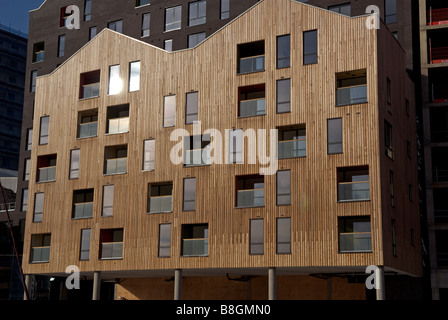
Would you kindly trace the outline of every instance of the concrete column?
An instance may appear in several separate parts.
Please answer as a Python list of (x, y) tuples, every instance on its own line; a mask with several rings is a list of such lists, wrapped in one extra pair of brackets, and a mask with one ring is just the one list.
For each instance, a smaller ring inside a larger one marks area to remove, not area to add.
[(377, 280), (376, 299), (379, 300), (385, 300), (385, 285), (384, 272), (384, 268), (383, 266), (379, 266), (377, 271), (376, 282)]
[(100, 300), (100, 296), (101, 280), (101, 272), (97, 271), (94, 272), (93, 283), (93, 291), (92, 300)]
[(180, 269), (176, 269), (175, 272), (174, 281), (175, 279), (174, 288), (174, 300), (181, 300), (182, 298), (182, 270)]
[[(25, 275), (25, 285), (27, 289), (30, 299), (32, 299), (31, 293), (32, 295), (32, 290), (33, 275), (27, 275), (29, 274)], [(28, 300), (26, 294), (24, 290), (24, 300)]]
[(277, 292), (276, 273), (276, 268), (270, 267), (268, 273), (268, 283), (269, 287), (268, 298), (270, 300), (276, 300), (277, 298)]

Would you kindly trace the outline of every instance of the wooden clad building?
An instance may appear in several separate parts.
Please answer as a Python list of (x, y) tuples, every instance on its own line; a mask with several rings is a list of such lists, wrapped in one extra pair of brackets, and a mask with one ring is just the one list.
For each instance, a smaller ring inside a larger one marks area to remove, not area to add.
[[(242, 287), (229, 280), (234, 276), (259, 276), (243, 297), (266, 298), (266, 292), (254, 292), (255, 287), (262, 287), (269, 268), (275, 268), (278, 279), (278, 298), (327, 298), (327, 287), (316, 283), (322, 280), (308, 275), (366, 275), (366, 266), (373, 265), (383, 267), (384, 271), (418, 277), (422, 273), (415, 151), (415, 113), (413, 101), (413, 85), (406, 75), (405, 52), (387, 28), (381, 24), (379, 29), (365, 27), (368, 16), (352, 18), (290, 0), (263, 0), (194, 48), (175, 52), (169, 52), (106, 29), (52, 73), (37, 79), (34, 130), (24, 255), (24, 273), (64, 276), (67, 266), (76, 265), (87, 278), (100, 271), (102, 279), (119, 279), (116, 295), (126, 299), (172, 298), (153, 288), (172, 288), (173, 282), (163, 281), (174, 276), (174, 270), (182, 270), (184, 278), (183, 298), (241, 298)], [(336, 298), (364, 299), (366, 294), (364, 283), (351, 284), (346, 277), (336, 281), (329, 292)], [(300, 283), (310, 288), (308, 295), (300, 293)], [(175, 163), (183, 146), (183, 163)], [(277, 158), (265, 159), (273, 150), (277, 151)], [(278, 137), (271, 142), (272, 129), (277, 129)], [(210, 282), (217, 285), (212, 292)]]

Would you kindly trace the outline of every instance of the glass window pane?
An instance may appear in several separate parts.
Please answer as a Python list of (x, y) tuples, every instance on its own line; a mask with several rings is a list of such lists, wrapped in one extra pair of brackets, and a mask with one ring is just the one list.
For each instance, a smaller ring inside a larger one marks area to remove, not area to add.
[(204, 32), (200, 33), (194, 34), (188, 36), (188, 47), (191, 48), (195, 47), (197, 45), (203, 41), (206, 37), (206, 33)]
[(290, 205), (291, 203), (291, 183), (290, 170), (283, 170), (281, 171), (277, 171), (277, 205)]
[(155, 140), (151, 139), (153, 140), (145, 140), (144, 143), (144, 151), (143, 170), (146, 171), (150, 171), (155, 169)]
[(203, 24), (206, 22), (206, 1), (197, 1), (189, 4), (189, 26), (191, 26)]
[(105, 217), (109, 217), (113, 215), (113, 211), (114, 193), (114, 185), (105, 185), (107, 186), (103, 186), (103, 205), (102, 216)]
[(230, 17), (230, 7), (229, 0), (221, 0), (221, 19), (226, 19)]
[(175, 114), (176, 102), (176, 98), (175, 94), (170, 96), (165, 96), (164, 99), (164, 122), (163, 127), (168, 127), (175, 126)]
[(93, 39), (96, 36), (97, 32), (97, 28), (95, 25), (93, 28), (92, 26), (89, 30), (89, 40)]
[(150, 13), (146, 13), (142, 15), (142, 37), (145, 37), (150, 36)]
[(263, 254), (264, 252), (264, 240), (263, 223), (263, 219), (253, 219), (255, 220), (250, 220), (250, 254)]
[(64, 56), (65, 48), (65, 35), (60, 35), (58, 41), (58, 57), (60, 57)]
[(43, 214), (44, 198), (44, 193), (37, 193), (35, 194), (34, 213), (33, 222), (41, 222), (43, 218)]
[(186, 211), (191, 211), (195, 210), (196, 185), (196, 178), (185, 178), (184, 181), (184, 185), (183, 206), (183, 210)]
[(119, 64), (114, 66), (110, 66), (109, 69), (109, 82), (108, 91), (109, 95), (114, 95), (120, 93), (120, 92), (122, 88), (122, 83), (120, 77), (120, 68)]
[(80, 158), (80, 150), (78, 149), (76, 150), (72, 150), (71, 153), (70, 173), (70, 179), (78, 178), (79, 176)]
[(130, 71), (129, 90), (131, 92), (138, 91), (140, 88), (140, 65), (141, 67), (140, 61), (135, 61), (137, 62), (131, 62), (130, 65)]
[(169, 31), (179, 29), (181, 28), (181, 6), (175, 6), (177, 7), (167, 8), (165, 11), (165, 31)]
[(21, 210), (22, 212), (26, 212), (27, 210), (28, 194), (28, 189), (23, 189), (22, 194), (22, 199)]
[(327, 122), (327, 127), (328, 133), (327, 131), (328, 145), (328, 154), (332, 154), (341, 153), (343, 152), (342, 137), (342, 118), (338, 118), (336, 119), (328, 119)]
[(173, 48), (173, 39), (169, 39), (164, 41), (164, 49), (169, 52), (172, 52)]
[(289, 218), (278, 218), (277, 221), (277, 253), (291, 253), (291, 219)]
[(243, 134), (242, 129), (236, 129), (234, 130), (229, 130), (229, 163), (242, 163), (243, 159)]
[(397, 4), (396, 0), (385, 0), (385, 23), (387, 24), (396, 23), (397, 21)]
[(284, 79), (282, 80), (278, 80), (277, 83), (277, 113), (291, 112), (290, 111), (291, 89), (291, 84), (290, 79)]
[(159, 257), (170, 257), (171, 237), (171, 224), (160, 224), (159, 227)]
[(41, 117), (40, 126), (40, 136), (39, 143), (40, 145), (44, 144), (48, 144), (49, 125), (49, 116), (45, 116), (47, 117)]
[(303, 40), (304, 44), (303, 49), (304, 47), (303, 55), (304, 63), (305, 65), (310, 64), (317, 63), (318, 57), (317, 51), (318, 47), (317, 34), (317, 30), (310, 30), (312, 31), (307, 31), (303, 33)]
[(277, 68), (286, 68), (290, 67), (290, 35), (284, 35), (286, 36), (281, 36), (277, 37)]
[(91, 233), (91, 229), (82, 229), (81, 232), (81, 236), (80, 255), (80, 260), (89, 260), (90, 250), (90, 243)]
[(186, 124), (192, 124), (193, 122), (198, 120), (198, 92), (192, 92), (186, 94)]

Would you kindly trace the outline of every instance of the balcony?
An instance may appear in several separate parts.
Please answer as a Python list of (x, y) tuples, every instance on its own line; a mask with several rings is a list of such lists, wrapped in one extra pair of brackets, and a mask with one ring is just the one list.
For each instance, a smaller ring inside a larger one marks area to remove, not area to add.
[(211, 162), (210, 157), (210, 151), (209, 147), (204, 149), (188, 150), (185, 151), (184, 166), (193, 166), (210, 165)]
[(82, 123), (79, 126), (79, 138), (84, 138), (93, 137), (97, 136), (97, 122), (95, 121), (96, 122)]
[(111, 134), (124, 133), (129, 131), (129, 117), (123, 117), (121, 118), (109, 119), (109, 128), (108, 133)]
[(283, 141), (279, 141), (278, 144), (278, 159), (285, 159), (290, 158), (305, 157), (306, 155), (306, 138), (304, 139), (291, 140)]
[(336, 105), (339, 106), (366, 103), (367, 101), (367, 85), (358, 85), (354, 86), (346, 87), (336, 89)]
[(183, 239), (182, 242), (182, 256), (207, 256), (208, 254), (208, 239), (206, 238), (196, 238), (192, 239)]
[(112, 259), (122, 259), (123, 257), (123, 242), (103, 242), (101, 245), (101, 259), (105, 260)]
[(43, 167), (38, 169), (39, 171), (39, 177), (38, 182), (46, 182), (55, 181), (56, 171), (56, 166), (52, 166), (48, 167)]
[(149, 198), (149, 213), (155, 213), (172, 212), (172, 195), (167, 195), (169, 196), (153, 196)]
[(430, 64), (445, 63), (447, 63), (448, 61), (448, 47), (431, 47), (429, 48), (430, 52)]
[(93, 202), (88, 202), (90, 203), (75, 203), (74, 206), (73, 218), (75, 219), (84, 218), (89, 218), (93, 216)]
[(6, 212), (6, 210), (10, 211), (14, 211), (15, 209), (15, 203), (6, 203), (6, 209), (3, 203), (0, 203), (0, 212)]
[(240, 58), (239, 63), (239, 74), (244, 74), (256, 72), (264, 71), (265, 67), (265, 56), (263, 55), (260, 55), (256, 56), (248, 57), (244, 58)]
[(354, 252), (372, 252), (371, 241), (371, 232), (354, 232), (352, 233), (339, 233), (339, 252), (343, 253)]
[(432, 9), (431, 7), (427, 12), (427, 25), (441, 25), (448, 24), (448, 8)]
[(247, 117), (251, 117), (256, 116), (265, 115), (266, 104), (265, 103), (265, 98), (262, 98), (258, 99), (244, 100), (240, 101), (239, 110), (239, 116), (240, 118)]
[(115, 174), (126, 173), (127, 171), (127, 158), (117, 158), (113, 159), (107, 159), (106, 162), (106, 174)]
[(49, 262), (50, 254), (50, 247), (48, 246), (44, 246), (46, 247), (32, 247), (31, 250), (31, 262), (34, 263), (40, 263)]
[(363, 181), (359, 182), (338, 182), (338, 202), (353, 201), (361, 201), (370, 200), (370, 189), (368, 181)]
[(239, 208), (256, 207), (260, 207), (264, 206), (264, 189), (247, 189), (245, 190), (238, 190), (237, 193), (237, 207)]

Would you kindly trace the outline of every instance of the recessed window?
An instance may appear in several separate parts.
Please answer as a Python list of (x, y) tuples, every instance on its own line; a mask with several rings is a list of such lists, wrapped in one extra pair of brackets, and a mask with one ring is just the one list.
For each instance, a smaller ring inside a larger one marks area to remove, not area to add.
[(57, 56), (59, 57), (63, 57), (65, 53), (65, 35), (60, 35), (58, 38), (58, 52)]
[(37, 161), (37, 169), (36, 182), (46, 182), (55, 181), (56, 173), (56, 168), (57, 156), (58, 155), (54, 154), (52, 155), (38, 156)]
[(95, 26), (91, 27), (89, 29), (89, 41), (93, 39), (96, 36), (97, 32), (97, 27)]
[(385, 0), (385, 23), (388, 24), (396, 23), (398, 21), (397, 16), (397, 1), (395, 0)]
[(21, 211), (24, 212), (28, 211), (27, 210), (28, 196), (28, 190), (29, 189), (26, 188), (22, 189), (21, 208)]
[(141, 36), (143, 37), (147, 37), (150, 36), (150, 13), (146, 13), (142, 15), (142, 32)]
[(198, 1), (189, 3), (189, 26), (193, 26), (202, 24), (206, 23), (206, 1), (202, 0), (204, 1)]
[(125, 133), (129, 132), (129, 104), (125, 104), (123, 105), (111, 106), (107, 108), (107, 117), (106, 134), (114, 134)]
[(79, 260), (84, 261), (85, 261), (89, 260), (90, 254), (90, 245), (91, 233), (91, 229), (81, 229), (81, 236), (80, 251), (80, 255)]
[(338, 193), (338, 201), (342, 202), (361, 201), (370, 200), (370, 191), (369, 174), (369, 170), (367, 166), (362, 166), (358, 167), (343, 167), (337, 169)]
[(339, 253), (360, 252), (372, 252), (371, 230), (370, 217), (338, 217), (339, 241)]
[(291, 205), (291, 171), (289, 170), (278, 170), (276, 176), (277, 183), (276, 188), (277, 186), (276, 195), (277, 201), (277, 206), (287, 205)]
[(181, 20), (182, 6), (178, 5), (180, 6), (177, 6), (165, 9), (165, 31), (169, 31), (176, 30), (181, 28)]
[(236, 176), (236, 207), (239, 208), (256, 207), (260, 207), (264, 206), (264, 176), (260, 175), (249, 175), (245, 176)]
[(280, 79), (282, 80), (277, 80), (277, 113), (286, 113), (291, 111), (291, 79)]
[(110, 146), (105, 148), (105, 157), (104, 174), (121, 174), (127, 172), (127, 145), (119, 145), (115, 146)]
[(80, 92), (79, 99), (84, 99), (97, 97), (99, 96), (100, 84), (100, 70), (97, 70), (89, 72), (85, 73), (82, 73), (80, 77)]
[(398, 256), (397, 255), (397, 249), (396, 232), (396, 223), (395, 219), (391, 219), (391, 223), (392, 239), (392, 252), (394, 257)]
[(49, 262), (50, 258), (50, 250), (51, 238), (51, 234), (35, 234), (31, 236), (30, 262), (31, 263), (42, 263)]
[(86, 189), (82, 190), (75, 190), (73, 194), (73, 210), (72, 217), (73, 219), (86, 218), (92, 218), (93, 214), (94, 189)]
[(31, 160), (30, 158), (26, 158), (25, 160), (24, 171), (24, 181), (29, 181), (30, 176)]
[(119, 33), (122, 33), (122, 29), (123, 21), (121, 20), (116, 20), (118, 21), (109, 22), (108, 24), (108, 28)]
[(129, 66), (129, 76), (130, 74), (129, 81), (129, 92), (134, 92), (139, 90), (140, 88), (140, 73), (141, 65), (140, 61), (134, 61), (136, 62), (131, 62)]
[(306, 128), (304, 124), (299, 125), (278, 127), (278, 144), (277, 155), (278, 159), (282, 159), (304, 157), (306, 156)]
[(186, 94), (186, 114), (185, 118), (186, 124), (191, 124), (198, 120), (198, 92), (190, 92)]
[(48, 144), (49, 128), (49, 120), (50, 120), (49, 116), (45, 116), (40, 118), (40, 126), (39, 145), (41, 145)]
[(193, 166), (210, 165), (211, 161), (210, 156), (210, 135), (196, 135), (194, 136), (188, 136), (184, 138), (184, 166)]
[(158, 257), (170, 257), (171, 245), (171, 224), (160, 224), (159, 227), (159, 244)]
[(367, 77), (366, 68), (361, 70), (352, 71), (348, 72), (344, 72), (336, 74), (336, 106), (342, 106), (346, 105), (366, 103), (367, 101)]
[(175, 126), (175, 120), (176, 100), (176, 96), (174, 95), (164, 96), (164, 112), (163, 117), (164, 115), (163, 122), (163, 126), (166, 127), (171, 127)]
[(143, 162), (143, 171), (151, 171), (155, 169), (155, 141), (154, 139), (144, 140)]
[(41, 222), (43, 221), (43, 217), (44, 199), (44, 193), (36, 193), (35, 196), (34, 203), (33, 222)]
[(330, 11), (336, 12), (347, 16), (351, 16), (351, 4), (349, 3), (345, 3), (343, 4), (329, 6), (328, 9)]
[(387, 80), (387, 97), (388, 111), (391, 112), (391, 99), (392, 101), (391, 92), (391, 81), (388, 77)]
[(150, 4), (150, 0), (136, 0), (136, 4), (135, 6), (137, 7)]
[(77, 137), (80, 138), (84, 138), (93, 137), (97, 136), (98, 113), (98, 109), (92, 109), (90, 110), (82, 111), (78, 113), (78, 132)]
[(394, 182), (394, 172), (392, 171), (390, 171), (389, 178), (390, 197), (390, 199), (392, 208), (393, 207), (395, 206), (395, 199)]
[(183, 189), (183, 211), (193, 211), (195, 210), (196, 188), (196, 178), (184, 178)]
[(37, 70), (33, 70), (31, 73), (30, 82), (30, 92), (35, 92), (36, 88), (36, 80), (38, 71)]
[(27, 150), (31, 150), (32, 148), (32, 140), (33, 132), (33, 128), (28, 128), (27, 131), (26, 149)]
[(257, 85), (252, 85), (238, 88), (238, 95), (239, 99), (238, 104), (238, 117), (242, 118), (246, 117), (250, 117), (264, 115), (266, 114), (266, 99), (265, 97), (266, 93), (265, 88), (265, 84), (259, 84)]
[(75, 179), (79, 178), (80, 158), (80, 149), (74, 149), (76, 150), (71, 150), (70, 155), (70, 165), (69, 178), (71, 179)]
[(236, 129), (232, 130), (229, 130), (229, 156), (228, 163), (242, 163), (243, 161), (243, 133), (242, 129)]
[(122, 81), (120, 77), (120, 65), (109, 66), (109, 73), (108, 90), (108, 94), (111, 95), (115, 95), (120, 93), (122, 89), (123, 85)]
[(252, 43), (239, 44), (237, 48), (238, 58), (238, 65), (237, 74), (243, 74), (264, 71), (265, 65), (265, 44), (263, 39), (262, 41), (250, 42)]
[(100, 239), (99, 258), (103, 260), (118, 259), (123, 259), (123, 251), (124, 241), (123, 243), (124, 235), (124, 231), (121, 227), (117, 229), (104, 229), (100, 230)]
[(330, 154), (338, 154), (343, 152), (343, 141), (342, 122), (342, 118), (338, 118), (334, 119), (328, 119), (327, 122), (327, 153)]
[(290, 56), (291, 52), (290, 47), (290, 35), (285, 35), (281, 36), (277, 36), (277, 68), (289, 68), (290, 66)]
[(168, 39), (164, 41), (164, 50), (169, 51), (167, 52), (172, 52), (173, 50), (173, 39)]
[(290, 254), (291, 252), (291, 218), (277, 218), (277, 239), (276, 244), (277, 250), (277, 254)]
[(317, 34), (318, 36), (317, 30), (310, 30), (312, 31), (307, 31), (303, 32), (303, 64), (305, 65), (314, 64), (318, 62), (318, 41)]
[(251, 219), (250, 222), (250, 244), (249, 253), (253, 255), (254, 254), (264, 254), (264, 220), (262, 219)]
[(220, 18), (223, 19), (228, 19), (230, 16), (230, 0), (220, 0)]
[(206, 33), (205, 32), (201, 32), (201, 33), (192, 34), (188, 36), (188, 48), (193, 48), (203, 41), (204, 41), (206, 37)]
[(208, 256), (208, 224), (188, 224), (182, 225), (181, 234), (181, 256)]
[(103, 192), (102, 213), (102, 217), (109, 217), (113, 216), (113, 212), (114, 192), (114, 185), (107, 185), (103, 186)]
[(173, 196), (173, 182), (166, 182), (164, 183), (150, 183), (148, 187), (148, 194), (147, 213), (155, 213), (172, 212)]
[(384, 126), (385, 146), (385, 150), (386, 156), (390, 158), (391, 159), (393, 159), (393, 155), (392, 136), (392, 127), (389, 122), (388, 123), (385, 119)]
[(89, 21), (91, 20), (92, 4), (92, 0), (85, 0), (84, 13), (84, 21)]

